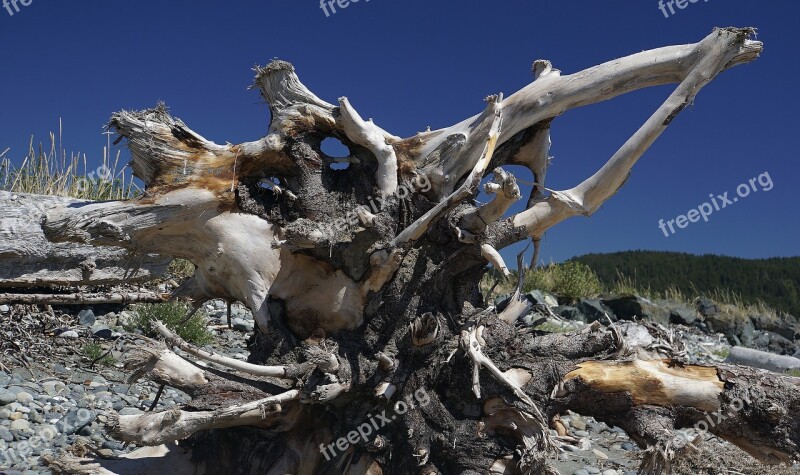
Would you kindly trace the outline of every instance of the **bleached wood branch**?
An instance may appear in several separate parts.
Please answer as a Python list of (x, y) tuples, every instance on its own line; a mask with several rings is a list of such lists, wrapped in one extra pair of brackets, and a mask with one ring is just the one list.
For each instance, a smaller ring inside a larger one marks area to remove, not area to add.
[[(529, 210), (514, 216), (514, 226), (524, 226), (530, 236), (538, 238), (549, 228), (567, 218), (578, 215), (590, 215), (595, 211), (622, 186), (629, 175), (632, 167), (682, 110), (689, 105), (700, 90), (737, 58), (748, 57), (761, 49), (760, 45), (747, 39), (752, 32), (748, 30), (723, 29), (718, 30), (699, 44), (697, 56), (680, 84), (665, 102), (598, 172), (576, 187), (569, 190), (552, 192), (548, 198), (537, 202)], [(607, 70), (605, 74), (614, 74), (616, 70)]]
[(254, 425), (268, 423), (270, 417), (279, 416), (283, 409), (280, 405), (299, 399), (300, 390), (290, 390), (280, 394), (244, 404), (234, 405), (214, 411), (188, 412), (177, 408), (157, 413), (148, 413), (137, 415), (124, 415), (110, 414), (107, 426), (111, 434), (117, 439), (146, 446), (154, 446), (185, 438), (199, 431), (245, 425)]
[(398, 184), (398, 165), (394, 148), (386, 140), (384, 131), (376, 126), (371, 119), (365, 122), (350, 104), (346, 97), (341, 97), (339, 101), (339, 123), (347, 136), (351, 141), (366, 148), (371, 151), (378, 161), (378, 169), (376, 173), (376, 179), (380, 195), (384, 198), (396, 193)]
[(285, 366), (270, 366), (256, 365), (206, 351), (196, 347), (186, 342), (176, 334), (171, 331), (160, 321), (154, 321), (153, 326), (166, 340), (170, 345), (175, 346), (186, 352), (204, 360), (219, 364), (226, 367), (252, 375), (278, 378), (291, 379)]
[(502, 218), (505, 213), (521, 196), (519, 188), (513, 175), (500, 168), (498, 168), (493, 171), (494, 176), (492, 181), (487, 183), (484, 187), (484, 191), (488, 194), (494, 195), (493, 199), (488, 203), (474, 210), (469, 211), (462, 216), (460, 220), (460, 226), (464, 228), (473, 234), (479, 234), (483, 232), (488, 225)]
[[(521, 132), (538, 124), (543, 125), (568, 110), (608, 100), (635, 90), (683, 81), (714, 44), (727, 43), (731, 53), (727, 55), (722, 70), (754, 60), (762, 51), (762, 43), (747, 39), (754, 30), (747, 29), (716, 29), (700, 43), (658, 48), (621, 58), (569, 75), (550, 73), (541, 75), (529, 85), (504, 100), (504, 127), (498, 139), (498, 148), (505, 146), (519, 148), (520, 144), (512, 140)], [(467, 119), (447, 128), (420, 134), (405, 141), (415, 144), (414, 157), (421, 169), (431, 177), (440, 177), (436, 184), (437, 189), (445, 197), (474, 166), (475, 158), (470, 153), (472, 136), (484, 134), (491, 119), (482, 114)]]
[(480, 246), (481, 251), (481, 255), (506, 277), (510, 276), (510, 272), (502, 257), (496, 249), (488, 243), (485, 243)]
[(474, 194), (477, 190), (484, 173), (490, 162), (495, 150), (502, 128), (503, 118), (502, 120), (503, 94), (495, 96), (489, 96), (486, 100), (488, 105), (484, 115), (491, 117), (491, 125), (483, 142), (483, 147), (470, 174), (459, 188), (402, 231), (392, 242), (393, 247), (417, 240), (429, 229), (431, 225), (450, 209), (461, 201)]
[(130, 352), (126, 360), (126, 368), (132, 372), (127, 382), (131, 383), (146, 378), (162, 384), (184, 389), (189, 386), (206, 385), (208, 381), (203, 370), (193, 365), (173, 352), (165, 348), (153, 348), (138, 346)]

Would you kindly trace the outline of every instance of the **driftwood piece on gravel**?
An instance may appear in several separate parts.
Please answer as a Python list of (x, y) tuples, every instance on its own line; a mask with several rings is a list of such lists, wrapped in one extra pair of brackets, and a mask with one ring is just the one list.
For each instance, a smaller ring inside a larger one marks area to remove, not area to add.
[(739, 346), (733, 346), (725, 362), (730, 364), (747, 366), (782, 373), (791, 370), (800, 370), (800, 359), (790, 356), (776, 354)]
[(0, 288), (16, 288), (54, 286), (100, 285), (147, 281), (163, 275), (172, 259), (145, 253), (134, 253), (118, 247), (96, 247), (80, 243), (55, 243), (48, 240), (42, 227), (46, 214), (58, 209), (81, 205), (87, 202), (68, 198), (22, 194), (0, 191)]
[(150, 292), (95, 292), (93, 293), (42, 294), (8, 293), (0, 293), (0, 303), (28, 304), (43, 305), (89, 305), (112, 304), (157, 303), (168, 301), (169, 295)]

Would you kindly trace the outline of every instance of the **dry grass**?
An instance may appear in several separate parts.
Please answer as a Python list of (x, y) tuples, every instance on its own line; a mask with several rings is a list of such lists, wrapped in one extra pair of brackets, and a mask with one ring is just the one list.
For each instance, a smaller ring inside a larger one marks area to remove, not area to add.
[(31, 136), (27, 153), (19, 167), (14, 166), (8, 156), (9, 148), (0, 153), (0, 190), (15, 192), (68, 197), (91, 200), (118, 200), (131, 198), (140, 191), (128, 173), (127, 166), (119, 167), (120, 152), (111, 160), (108, 147), (104, 147), (102, 162), (96, 169), (90, 169), (87, 162), (86, 154), (72, 152), (68, 155), (61, 145), (61, 125), (60, 123), (58, 141), (51, 131), (49, 149), (40, 143), (37, 148)]

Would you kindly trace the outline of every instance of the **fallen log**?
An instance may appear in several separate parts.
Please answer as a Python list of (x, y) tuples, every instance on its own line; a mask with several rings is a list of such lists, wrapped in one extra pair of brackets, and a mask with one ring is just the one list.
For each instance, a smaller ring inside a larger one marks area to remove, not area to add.
[(780, 355), (740, 346), (734, 346), (724, 362), (735, 365), (740, 365), (782, 373), (792, 370), (800, 370), (800, 359), (796, 358), (792, 356)]
[(127, 293), (113, 292), (106, 293), (79, 293), (57, 294), (33, 294), (11, 293), (0, 293), (0, 303), (7, 304), (64, 305), (90, 305), (113, 304), (156, 303), (161, 303), (169, 300), (169, 294), (160, 294), (152, 292), (131, 292)]
[(163, 275), (172, 259), (149, 253), (137, 253), (118, 247), (96, 247), (81, 243), (55, 243), (48, 240), (42, 227), (46, 214), (56, 210), (85, 204), (89, 202), (68, 198), (25, 194), (0, 191), (0, 288), (21, 288), (51, 286), (90, 286), (150, 281)]

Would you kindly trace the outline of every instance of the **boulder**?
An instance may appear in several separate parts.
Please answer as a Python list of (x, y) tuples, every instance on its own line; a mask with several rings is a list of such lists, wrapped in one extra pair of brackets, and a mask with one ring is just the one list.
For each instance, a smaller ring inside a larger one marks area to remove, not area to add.
[(650, 300), (634, 295), (605, 299), (601, 302), (612, 310), (618, 319), (632, 321), (636, 319), (647, 319), (653, 322), (668, 325), (670, 322), (670, 315), (669, 311), (653, 304)]
[(702, 316), (706, 317), (715, 315), (719, 312), (719, 308), (716, 303), (709, 299), (705, 297), (698, 297), (695, 301), (695, 306), (697, 310)]
[(699, 322), (699, 315), (696, 310), (682, 303), (666, 300), (656, 300), (652, 303), (666, 310), (669, 314), (669, 321), (673, 324), (691, 326)]
[(572, 306), (559, 306), (552, 309), (554, 313), (560, 316), (565, 319), (572, 321), (585, 321), (585, 317), (583, 315), (576, 307)]
[(775, 316), (763, 314), (749, 315), (755, 329), (776, 333), (789, 340), (794, 340), (796, 335), (800, 335), (800, 324), (794, 316), (790, 315)]
[(534, 290), (525, 294), (525, 298), (529, 300), (531, 303), (536, 304), (544, 305), (550, 308), (558, 307), (558, 301), (556, 297), (546, 292), (539, 290)]
[(716, 313), (705, 317), (705, 323), (711, 332), (724, 334), (731, 344), (742, 344), (746, 346), (752, 346), (755, 335), (754, 332), (755, 328), (750, 318), (734, 306), (725, 306)]
[(613, 311), (608, 307), (599, 299), (580, 299), (576, 306), (577, 310), (582, 314), (582, 320), (588, 323), (592, 323), (595, 321), (599, 321), (603, 324), (609, 324), (608, 320), (616, 321), (617, 319)]

